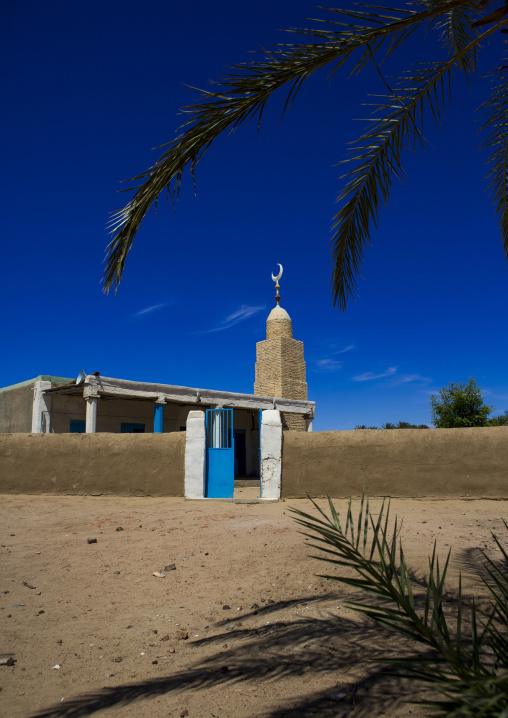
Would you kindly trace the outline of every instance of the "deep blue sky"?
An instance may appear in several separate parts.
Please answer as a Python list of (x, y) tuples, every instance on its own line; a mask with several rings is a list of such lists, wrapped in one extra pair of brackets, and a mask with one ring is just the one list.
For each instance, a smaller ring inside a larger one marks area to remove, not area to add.
[[(314, 430), (352, 429), (355, 425), (405, 421), (430, 423), (429, 396), (449, 382), (475, 377), (498, 414), (508, 407), (506, 308), (508, 304), (508, 273), (490, 200), (485, 191), (483, 157), (478, 151), (480, 118), (474, 109), (489, 87), (481, 78), (471, 94), (458, 74), (453, 106), (439, 135), (428, 125), (429, 149), (406, 157), (407, 184), (397, 184), (367, 253), (357, 300), (343, 313), (333, 309), (330, 297), (330, 227), (343, 169), (334, 165), (344, 157), (346, 143), (359, 135), (364, 125), (351, 119), (368, 116), (368, 93), (385, 91), (375, 72), (352, 79), (340, 73), (330, 85), (324, 73), (310, 80), (281, 124), (279, 119), (282, 96), (269, 105), (259, 136), (253, 123), (216, 142), (197, 168), (197, 197), (187, 176), (175, 214), (171, 206), (147, 217), (132, 249), (118, 295), (103, 295), (100, 284), (108, 214), (125, 203), (127, 195), (118, 195), (122, 181), (145, 169), (159, 155), (152, 148), (172, 139), (182, 119), (177, 110), (196, 99), (187, 85), (203, 87), (230, 65), (250, 59), (247, 51), (288, 39), (280, 29), (310, 24), (304, 18), (325, 15), (306, 0), (190, 1), (12, 2), (3, 5), (1, 134), (3, 139), (2, 239), (2, 321), (1, 386), (44, 374), (73, 377), (82, 369), (115, 377), (252, 393), (256, 342), (264, 338), (266, 317), (274, 304), (271, 272), (282, 262), (281, 303), (293, 319), (294, 338), (304, 340), (309, 396), (318, 405)], [(436, 46), (415, 41), (400, 53), (400, 70), (412, 60), (433, 59)], [(499, 39), (485, 53), (491, 58), (500, 54)]]

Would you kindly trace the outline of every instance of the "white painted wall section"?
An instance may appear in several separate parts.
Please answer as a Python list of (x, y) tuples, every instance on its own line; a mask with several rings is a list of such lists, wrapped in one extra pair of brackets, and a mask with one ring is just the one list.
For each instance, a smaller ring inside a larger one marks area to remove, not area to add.
[(50, 389), (52, 385), (51, 381), (37, 381), (34, 386), (34, 398), (32, 416), (32, 433), (50, 433), (50, 420), (51, 398), (46, 396), (44, 392), (46, 389)]
[(202, 411), (190, 411), (187, 418), (186, 427), (185, 470), (185, 486), (184, 493), (186, 498), (197, 499), (204, 498), (205, 490), (206, 468), (206, 446), (205, 423), (205, 413)]
[(267, 499), (279, 499), (281, 490), (282, 448), (282, 429), (281, 416), (279, 410), (263, 410), (261, 422), (261, 497)]

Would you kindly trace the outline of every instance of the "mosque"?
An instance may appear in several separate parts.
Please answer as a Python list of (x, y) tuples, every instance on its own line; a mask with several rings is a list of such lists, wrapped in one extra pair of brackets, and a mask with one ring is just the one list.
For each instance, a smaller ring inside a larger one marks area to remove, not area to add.
[(215, 452), (218, 458), (232, 462), (235, 477), (260, 476), (260, 430), (264, 411), (279, 412), (283, 431), (311, 431), (315, 410), (315, 403), (307, 400), (307, 389), (303, 342), (294, 339), (290, 315), (280, 306), (279, 283), (283, 268), (280, 264), (279, 276), (271, 278), (276, 282), (276, 305), (269, 314), (266, 324), (266, 339), (256, 343), (256, 356), (254, 394), (246, 394), (120, 379), (82, 372), (75, 380), (45, 375), (0, 389), (0, 432), (51, 433), (90, 433), (101, 432), (124, 433), (163, 433), (188, 430), (188, 417), (202, 411), (207, 449), (225, 449), (230, 451)]

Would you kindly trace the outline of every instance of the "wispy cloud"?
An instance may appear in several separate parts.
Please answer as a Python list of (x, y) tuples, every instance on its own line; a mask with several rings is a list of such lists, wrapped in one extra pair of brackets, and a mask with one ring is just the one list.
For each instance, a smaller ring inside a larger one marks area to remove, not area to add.
[(394, 378), (392, 382), (390, 382), (390, 386), (395, 386), (407, 383), (414, 382), (420, 382), (427, 383), (433, 380), (429, 377), (427, 377), (417, 374), (406, 374), (404, 375), (399, 375)]
[(167, 306), (170, 302), (166, 302), (159, 304), (150, 306), (143, 309), (137, 312), (133, 315), (134, 318), (143, 316), (163, 308)]
[(316, 361), (317, 368), (313, 371), (320, 372), (334, 372), (341, 369), (343, 365), (341, 362), (329, 358), (325, 358)]
[(344, 348), (331, 352), (327, 352), (327, 356), (324, 357), (315, 361), (316, 367), (313, 371), (318, 372), (334, 372), (343, 368), (343, 362), (331, 358), (337, 355), (343, 354), (355, 348), (353, 345), (349, 345)]
[(370, 372), (366, 372), (362, 374), (352, 377), (352, 381), (359, 381), (359, 382), (375, 380), (387, 377), (396, 374), (398, 367), (390, 367), (384, 372), (378, 373)]
[(200, 333), (211, 333), (226, 330), (247, 319), (260, 311), (265, 309), (265, 306), (251, 306), (243, 305), (234, 312), (223, 320), (215, 327), (209, 330), (205, 330)]
[(386, 371), (377, 373), (373, 372), (368, 372), (352, 377), (352, 381), (359, 381), (359, 382), (376, 380), (391, 377), (392, 378), (387, 386), (393, 387), (414, 382), (428, 383), (433, 380), (429, 377), (423, 376), (417, 373), (411, 374), (397, 374), (398, 367), (389, 367)]

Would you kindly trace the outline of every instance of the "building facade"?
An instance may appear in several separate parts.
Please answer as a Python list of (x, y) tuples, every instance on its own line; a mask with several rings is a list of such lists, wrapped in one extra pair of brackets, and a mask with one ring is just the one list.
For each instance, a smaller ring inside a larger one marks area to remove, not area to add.
[(156, 383), (139, 382), (81, 372), (76, 380), (52, 376), (41, 376), (0, 390), (0, 433), (71, 434), (88, 433), (157, 433), (186, 432), (185, 495), (193, 498), (232, 497), (234, 478), (260, 478), (260, 497), (264, 490), (266, 499), (279, 496), (283, 430), (311, 431), (315, 410), (315, 402), (308, 401), (303, 343), (293, 338), (291, 317), (278, 304), (280, 298), (277, 293), (277, 305), (271, 312), (266, 322), (266, 339), (257, 343), (254, 394), (245, 394)]

